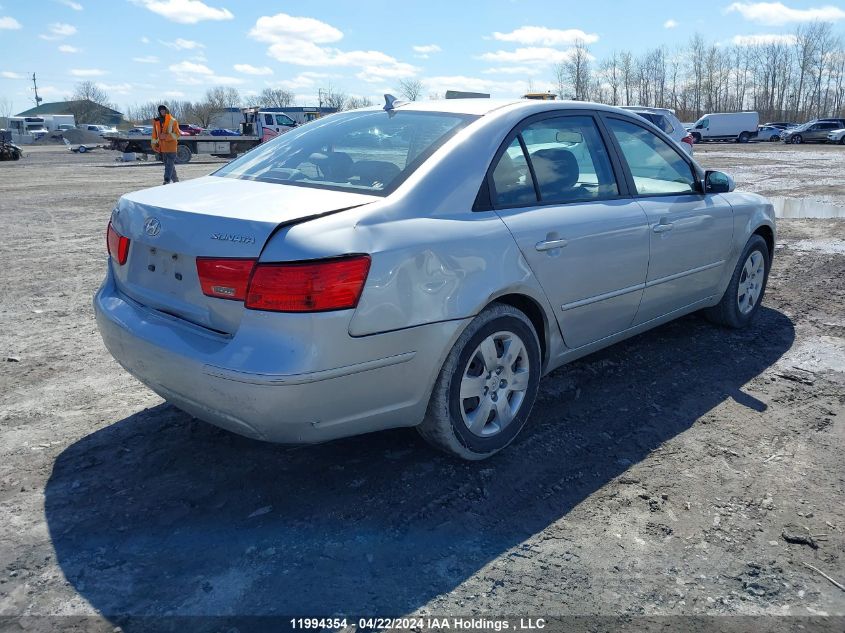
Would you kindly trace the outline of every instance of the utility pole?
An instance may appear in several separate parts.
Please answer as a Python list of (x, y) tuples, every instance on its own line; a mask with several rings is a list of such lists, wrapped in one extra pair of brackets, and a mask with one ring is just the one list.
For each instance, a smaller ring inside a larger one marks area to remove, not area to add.
[(33, 71), (32, 78), (34, 88), (36, 107), (38, 107), (43, 99), (38, 96), (37, 88), (36, 75)]
[(318, 88), (318, 103), (320, 110), (322, 107), (322, 89), (320, 88)]

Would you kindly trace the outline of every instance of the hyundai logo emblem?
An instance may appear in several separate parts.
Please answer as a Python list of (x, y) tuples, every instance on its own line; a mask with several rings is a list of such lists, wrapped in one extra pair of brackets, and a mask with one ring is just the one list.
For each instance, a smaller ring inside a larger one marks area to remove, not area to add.
[(148, 236), (155, 237), (160, 233), (161, 227), (160, 221), (157, 218), (153, 217), (146, 220), (144, 227), (145, 232)]

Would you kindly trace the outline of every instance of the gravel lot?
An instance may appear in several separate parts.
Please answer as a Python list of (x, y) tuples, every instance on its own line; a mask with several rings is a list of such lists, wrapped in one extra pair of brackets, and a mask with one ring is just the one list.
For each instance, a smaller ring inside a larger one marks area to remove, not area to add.
[[(285, 447), (246, 440), (198, 421), (166, 404), (119, 368), (102, 346), (89, 305), (105, 269), (104, 233), (110, 210), (120, 194), (161, 182), (158, 164), (119, 165), (106, 150), (80, 156), (52, 147), (31, 148), (19, 163), (0, 163), (0, 267), (3, 271), (0, 326), (0, 616), (15, 616), (5, 625), (36, 628), (27, 615), (99, 615), (83, 627), (144, 632), (155, 627), (124, 616), (329, 614), (646, 614), (845, 615), (845, 593), (817, 572), (845, 582), (845, 224), (841, 219), (783, 219), (765, 304), (752, 328), (741, 332), (718, 329), (696, 316), (687, 317), (558, 370), (544, 380), (530, 424), (514, 444), (494, 460), (464, 464), (430, 450), (412, 429), (388, 432), (312, 447)], [(775, 196), (800, 197), (845, 209), (845, 147), (762, 145), (699, 145), (696, 157), (706, 166), (734, 173), (740, 187)], [(206, 174), (221, 163), (214, 159), (178, 167), (182, 180)], [(46, 620), (45, 630), (76, 621)]]

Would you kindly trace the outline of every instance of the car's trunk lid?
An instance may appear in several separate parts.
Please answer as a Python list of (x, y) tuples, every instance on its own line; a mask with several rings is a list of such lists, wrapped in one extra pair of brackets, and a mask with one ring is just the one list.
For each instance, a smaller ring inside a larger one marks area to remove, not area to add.
[(244, 310), (243, 302), (210, 297), (203, 294), (196, 268), (196, 257), (257, 259), (269, 237), (279, 225), (303, 221), (309, 218), (375, 201), (377, 197), (362, 194), (210, 176), (174, 185), (140, 191), (123, 196), (112, 218), (112, 224), (119, 233), (131, 240), (127, 262), (122, 266), (112, 263), (118, 288), (132, 299), (144, 305), (219, 332), (230, 334), (236, 330)]

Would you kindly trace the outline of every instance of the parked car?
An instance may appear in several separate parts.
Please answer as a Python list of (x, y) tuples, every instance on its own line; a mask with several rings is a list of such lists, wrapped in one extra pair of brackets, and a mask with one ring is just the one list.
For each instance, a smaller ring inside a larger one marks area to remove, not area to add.
[(127, 132), (126, 134), (136, 136), (134, 135), (151, 136), (152, 134), (152, 126), (139, 126), (131, 128)]
[(215, 128), (208, 131), (208, 134), (215, 136), (240, 136), (241, 132), (237, 130), (230, 129), (224, 128)]
[(845, 144), (845, 127), (840, 129), (833, 130), (827, 134), (827, 142), (832, 143)]
[(763, 126), (768, 127), (772, 127), (777, 128), (782, 130), (793, 127), (796, 127), (800, 124), (793, 122), (768, 122), (763, 124)]
[(106, 134), (116, 134), (118, 130), (114, 127), (100, 124), (83, 124), (78, 126), (78, 128), (92, 132), (102, 136)]
[[(108, 225), (106, 277), (93, 302), (104, 343), (120, 364), (158, 394), (196, 417), (249, 437), (278, 442), (309, 443), (401, 426), (414, 426), (434, 446), (468, 459), (483, 459), (506, 447), (527, 423), (541, 377), (563, 364), (691, 312), (702, 310), (716, 323), (738, 328), (748, 326), (761, 306), (776, 239), (774, 208), (758, 194), (735, 192), (730, 176), (702, 168), (666, 134), (629, 111), (600, 104), (527, 100), (462, 99), (394, 104), (339, 113), (294, 129), (201, 178), (127, 194), (117, 202)], [(356, 141), (369, 129), (396, 139), (389, 151)]]
[(184, 124), (180, 123), (179, 126), (182, 135), (191, 136), (197, 135), (203, 133), (204, 129), (201, 127), (190, 124)]
[(695, 141), (692, 135), (686, 130), (681, 122), (677, 118), (672, 110), (661, 108), (655, 108), (635, 106), (623, 106), (623, 108), (631, 111), (654, 124), (668, 135), (682, 147), (687, 152), (692, 155)]
[(77, 129), (75, 125), (71, 124), (59, 124), (56, 129), (61, 132), (69, 131), (70, 130)]
[(826, 142), (828, 135), (831, 131), (845, 127), (845, 121), (831, 119), (829, 120), (814, 120), (794, 128), (790, 128), (782, 131), (780, 136), (781, 140), (787, 143), (801, 144), (807, 142)]
[(756, 136), (759, 124), (759, 116), (757, 112), (736, 112), (732, 113), (718, 113), (706, 114), (699, 119), (690, 131), (696, 142), (720, 140), (726, 140), (744, 143), (748, 142)]
[(780, 141), (782, 129), (772, 126), (766, 125), (760, 127), (755, 140), (769, 142), (773, 142)]

